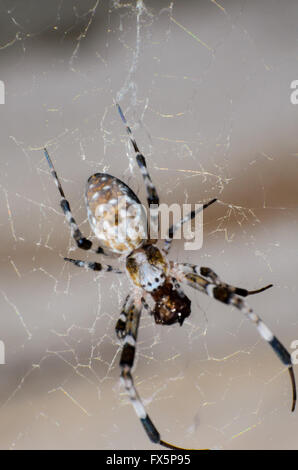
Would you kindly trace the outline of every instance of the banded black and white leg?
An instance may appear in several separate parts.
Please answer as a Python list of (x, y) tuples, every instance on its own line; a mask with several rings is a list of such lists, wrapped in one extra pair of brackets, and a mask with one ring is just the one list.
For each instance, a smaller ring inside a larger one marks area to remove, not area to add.
[(134, 362), (139, 324), (143, 303), (140, 297), (131, 295), (126, 299), (120, 316), (116, 326), (117, 336), (122, 338), (123, 346), (120, 360), (121, 374), (121, 378), (134, 409), (144, 428), (147, 435), (151, 442), (158, 444), (167, 448), (176, 449), (182, 449), (162, 440), (158, 431), (148, 415), (139, 395), (133, 381), (132, 370)]
[(217, 274), (210, 268), (206, 267), (202, 267), (188, 263), (181, 263), (182, 269), (184, 273), (192, 273), (197, 274), (209, 279), (215, 284), (220, 285), (227, 288), (232, 292), (243, 297), (248, 297), (246, 296), (252, 295), (263, 292), (269, 288), (273, 287), (273, 284), (270, 284), (259, 289), (253, 290), (250, 291), (246, 289), (233, 286), (222, 282)]
[(145, 158), (139, 149), (131, 129), (128, 125), (125, 117), (119, 104), (116, 104), (120, 116), (126, 128), (127, 133), (130, 139), (132, 145), (134, 149), (136, 156), (136, 160), (142, 175), (146, 189), (147, 195), (148, 206), (155, 205), (159, 206), (159, 198), (155, 187), (148, 171)]
[[(121, 378), (135, 411), (143, 426), (150, 440), (155, 443), (160, 443), (160, 437), (158, 432), (148, 416), (146, 411), (134, 385), (133, 378), (131, 372), (134, 362), (136, 348), (136, 344), (139, 324), (142, 308), (142, 304), (140, 300), (135, 300), (133, 296), (130, 296), (125, 302), (124, 307), (122, 311), (116, 327), (118, 337), (121, 329), (121, 336), (123, 340), (123, 347), (120, 360), (121, 374)], [(123, 332), (123, 326), (125, 329)]]
[(60, 194), (61, 198), (60, 205), (65, 215), (67, 221), (70, 227), (71, 235), (79, 248), (85, 250), (90, 250), (96, 253), (104, 254), (103, 248), (99, 247), (96, 249), (92, 249), (92, 242), (88, 239), (83, 236), (72, 214), (69, 202), (66, 198), (61, 184), (50, 157), (46, 148), (44, 148), (44, 153), (49, 166), (50, 170)]
[(128, 308), (127, 307), (128, 303), (131, 298), (131, 295), (128, 295), (124, 303), (119, 317), (115, 327), (116, 334), (118, 338), (122, 340), (125, 336), (126, 332), (126, 325), (128, 316), (127, 313)]
[[(185, 267), (183, 264), (173, 263), (174, 271), (179, 280), (194, 288), (223, 303), (232, 305), (242, 312), (256, 327), (260, 335), (271, 347), (280, 360), (288, 369), (292, 387), (292, 404), (291, 411), (294, 411), (296, 403), (296, 395), (297, 397), (294, 372), (290, 354), (280, 341), (276, 337), (258, 315), (247, 304), (236, 292), (236, 288), (221, 282), (218, 276), (211, 270), (208, 273), (212, 280), (210, 281), (195, 273), (185, 273)], [(246, 295), (257, 292), (253, 291), (251, 292), (240, 289), (240, 291), (248, 292)], [(206, 272), (208, 268), (204, 268), (202, 272)]]
[(98, 271), (109, 272), (113, 272), (118, 274), (122, 274), (124, 272), (110, 265), (96, 262), (89, 262), (75, 259), (71, 259), (64, 256), (64, 260), (72, 263), (78, 267), (84, 268), (87, 270)]
[(141, 300), (143, 307), (150, 315), (153, 315), (153, 311), (152, 309), (146, 301), (147, 300), (143, 297), (142, 296)]
[(203, 205), (197, 209), (192, 211), (189, 213), (177, 223), (172, 225), (169, 229), (167, 237), (164, 242), (163, 251), (167, 256), (169, 252), (172, 244), (172, 243), (175, 232), (180, 229), (182, 225), (189, 221), (194, 219), (198, 213), (202, 212), (204, 210), (217, 201), (217, 199), (215, 198)]

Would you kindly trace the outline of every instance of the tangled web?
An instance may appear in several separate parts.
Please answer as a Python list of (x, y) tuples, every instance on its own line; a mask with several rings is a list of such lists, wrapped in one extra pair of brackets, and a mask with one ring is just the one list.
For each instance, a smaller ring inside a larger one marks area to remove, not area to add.
[[(110, 1), (90, 0), (24, 2), (13, 0), (1, 3), (0, 54), (3, 64), (0, 78), (5, 85), (5, 105), (0, 105), (2, 154), (0, 178), (1, 200), (1, 295), (0, 338), (5, 344), (6, 365), (1, 365), (0, 401), (2, 448), (151, 448), (118, 381), (120, 347), (113, 329), (129, 287), (127, 277), (109, 273), (96, 275), (65, 264), (63, 256), (101, 261), (96, 255), (81, 253), (75, 248), (59, 205), (59, 198), (41, 150), (47, 146), (83, 234), (91, 237), (83, 197), (86, 179), (95, 172), (107, 172), (127, 182), (144, 202), (145, 191), (126, 134), (114, 104), (120, 102), (135, 133), (163, 203), (193, 203), (219, 199), (204, 215), (204, 247), (199, 251), (183, 251), (183, 241), (177, 241), (170, 258), (213, 268), (224, 281), (252, 290), (272, 282), (275, 288), (248, 300), (289, 350), (297, 335), (296, 288), (297, 244), (297, 164), (298, 146), (294, 106), (290, 102), (290, 82), (296, 78), (296, 2), (208, 0), (182, 2), (165, 0)], [(255, 331), (235, 310), (185, 289), (192, 301), (192, 315), (181, 328), (156, 326), (148, 314), (142, 315), (134, 380), (148, 410), (164, 439), (187, 448), (295, 448), (297, 416), (290, 414), (290, 385), (284, 369)]]

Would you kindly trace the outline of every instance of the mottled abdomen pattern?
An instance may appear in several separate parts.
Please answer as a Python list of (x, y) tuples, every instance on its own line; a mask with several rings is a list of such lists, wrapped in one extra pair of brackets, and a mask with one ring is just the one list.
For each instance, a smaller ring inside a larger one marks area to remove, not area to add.
[(85, 196), (89, 222), (94, 233), (99, 240), (101, 247), (107, 251), (123, 255), (127, 255), (133, 250), (139, 247), (147, 236), (147, 220), (145, 211), (138, 198), (132, 190), (123, 182), (117, 178), (105, 173), (98, 173), (93, 175), (88, 179)]

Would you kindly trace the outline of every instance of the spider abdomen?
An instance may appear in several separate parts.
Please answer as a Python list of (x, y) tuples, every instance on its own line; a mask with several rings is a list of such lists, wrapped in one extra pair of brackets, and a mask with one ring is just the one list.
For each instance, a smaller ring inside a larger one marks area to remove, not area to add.
[(101, 246), (108, 251), (123, 255), (128, 254), (139, 247), (147, 236), (147, 222), (145, 210), (134, 192), (123, 182), (115, 177), (105, 173), (98, 173), (93, 175), (88, 179), (85, 196), (89, 222), (92, 229), (99, 241)]

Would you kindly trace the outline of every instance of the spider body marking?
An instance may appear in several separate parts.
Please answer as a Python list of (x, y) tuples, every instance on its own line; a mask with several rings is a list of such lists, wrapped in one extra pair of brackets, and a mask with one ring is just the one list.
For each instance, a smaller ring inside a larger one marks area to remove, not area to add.
[(116, 177), (103, 173), (98, 173), (91, 176), (88, 180), (85, 195), (85, 199), (87, 210), (89, 223), (102, 249), (110, 253), (121, 255), (127, 255), (133, 250), (137, 249), (143, 242), (146, 237), (146, 213), (137, 196), (126, 184)]
[[(110, 254), (118, 255), (120, 259), (126, 258), (125, 269), (133, 288), (124, 302), (115, 330), (123, 345), (120, 360), (121, 378), (135, 411), (150, 441), (172, 449), (182, 449), (161, 439), (159, 432), (150, 418), (135, 387), (132, 374), (140, 319), (142, 310), (146, 309), (154, 318), (156, 323), (170, 325), (178, 322), (181, 326), (185, 318), (189, 316), (191, 303), (182, 290), (181, 284), (187, 285), (225, 304), (232, 305), (255, 326), (259, 334), (271, 347), (278, 358), (288, 368), (292, 389), (292, 412), (296, 403), (296, 384), (291, 357), (288, 351), (256, 313), (248, 305), (242, 298), (259, 293), (271, 287), (271, 284), (259, 289), (251, 291), (225, 283), (211, 268), (201, 267), (188, 263), (180, 263), (169, 261), (167, 257), (170, 251), (175, 231), (188, 221), (194, 218), (198, 211), (192, 211), (175, 225), (169, 228), (162, 250), (155, 246), (156, 241), (147, 239), (146, 229), (147, 225), (146, 215), (143, 211), (139, 199), (127, 185), (117, 178), (104, 173), (96, 173), (88, 179), (85, 197), (90, 225), (99, 242), (98, 248), (93, 248), (93, 242), (83, 236), (75, 220), (48, 152), (44, 149), (46, 159), (61, 197), (60, 204), (70, 228), (71, 234), (78, 248), (105, 255)], [(146, 190), (149, 208), (153, 204), (158, 207), (159, 201), (158, 194), (149, 174), (145, 158), (141, 153), (131, 130), (119, 105), (116, 105), (136, 155), (136, 161), (140, 169)], [(87, 270), (112, 272), (122, 274), (122, 270), (103, 263), (63, 258), (78, 267), (82, 267)], [(217, 200), (212, 199), (198, 210), (204, 210)], [(155, 305), (152, 309), (145, 300), (149, 296)], [(155, 222), (158, 222), (158, 212), (155, 211)]]

